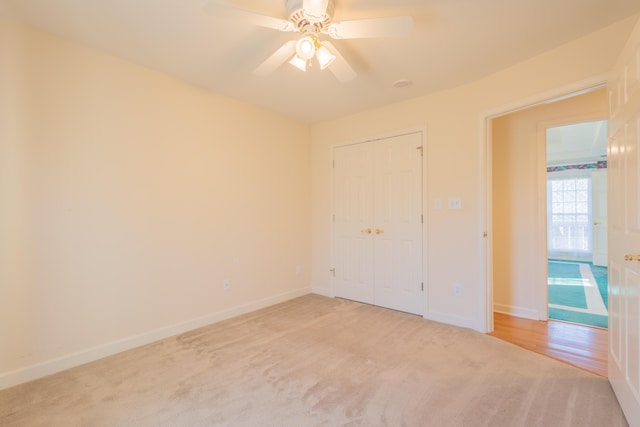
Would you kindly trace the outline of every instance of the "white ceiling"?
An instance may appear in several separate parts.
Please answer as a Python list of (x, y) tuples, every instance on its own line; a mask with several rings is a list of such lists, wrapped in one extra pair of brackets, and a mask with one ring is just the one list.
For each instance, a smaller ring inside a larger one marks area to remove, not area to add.
[[(254, 76), (251, 71), (293, 35), (251, 25), (227, 17), (216, 4), (224, 4), (286, 19), (286, 0), (0, 0), (0, 17), (21, 22), (108, 52), (131, 61), (175, 76), (198, 86), (275, 111), (305, 122), (312, 123), (342, 116), (470, 82), (603, 27), (640, 11), (639, 0), (335, 0), (335, 21), (395, 15), (412, 15), (416, 27), (409, 37), (382, 39), (337, 40), (333, 43), (358, 73), (358, 77), (349, 83), (339, 83), (331, 73), (316, 68), (304, 73), (286, 64), (267, 77)], [(414, 84), (403, 88), (393, 88), (393, 81), (409, 78)]]
[(547, 151), (547, 165), (558, 165), (572, 163), (577, 163), (601, 160), (605, 160), (607, 151), (607, 120), (600, 120), (573, 124), (548, 128), (546, 133)]

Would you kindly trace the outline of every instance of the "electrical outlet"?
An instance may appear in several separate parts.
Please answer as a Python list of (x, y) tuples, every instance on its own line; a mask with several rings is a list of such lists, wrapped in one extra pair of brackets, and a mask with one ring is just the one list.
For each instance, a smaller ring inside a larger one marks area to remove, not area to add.
[(227, 291), (229, 290), (231, 285), (230, 280), (226, 279), (223, 282), (223, 288), (226, 292)]
[(457, 297), (461, 297), (462, 295), (462, 287), (459, 283), (455, 283), (454, 286), (454, 295)]

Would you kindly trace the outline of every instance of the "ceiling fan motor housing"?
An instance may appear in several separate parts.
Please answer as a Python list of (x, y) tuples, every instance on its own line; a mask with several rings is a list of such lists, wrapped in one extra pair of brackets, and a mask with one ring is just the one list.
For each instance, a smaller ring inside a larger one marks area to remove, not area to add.
[(318, 22), (311, 22), (304, 13), (303, 6), (303, 0), (287, 0), (287, 10), (289, 14), (289, 21), (293, 23), (296, 32), (305, 33), (313, 33), (317, 34), (322, 33), (327, 33), (327, 29), (333, 18), (334, 6), (333, 1), (328, 1), (327, 9), (322, 21)]

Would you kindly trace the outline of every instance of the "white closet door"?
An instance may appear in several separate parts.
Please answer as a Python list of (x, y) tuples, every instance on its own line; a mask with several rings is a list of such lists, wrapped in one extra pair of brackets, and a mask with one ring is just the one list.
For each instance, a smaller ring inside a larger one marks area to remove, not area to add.
[(375, 304), (380, 306), (417, 314), (423, 314), (422, 281), (422, 148), (421, 134), (415, 133), (377, 141), (374, 147), (375, 175), (374, 180), (375, 208), (374, 212)]
[(336, 296), (372, 304), (374, 303), (373, 268), (373, 236), (372, 232), (373, 214), (373, 152), (369, 144), (357, 144), (334, 149), (334, 267), (335, 271), (334, 292)]
[(425, 302), (423, 297), (422, 280), (422, 134), (414, 133), (369, 142), (336, 148), (334, 154), (334, 263), (335, 270), (334, 291), (336, 296), (417, 314), (423, 314)]

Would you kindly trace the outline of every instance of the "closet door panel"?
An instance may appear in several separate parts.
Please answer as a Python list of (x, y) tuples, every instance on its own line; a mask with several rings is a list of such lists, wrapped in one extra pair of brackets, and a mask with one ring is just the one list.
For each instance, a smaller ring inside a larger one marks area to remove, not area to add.
[(423, 314), (424, 301), (422, 290), (422, 136), (418, 132), (376, 141), (374, 148), (374, 249), (374, 266), (375, 304), (386, 307), (417, 314)]
[(373, 234), (371, 229), (373, 220), (373, 150), (369, 144), (355, 144), (334, 149), (334, 266), (335, 270), (334, 291), (335, 296), (372, 304), (374, 303), (373, 270)]

